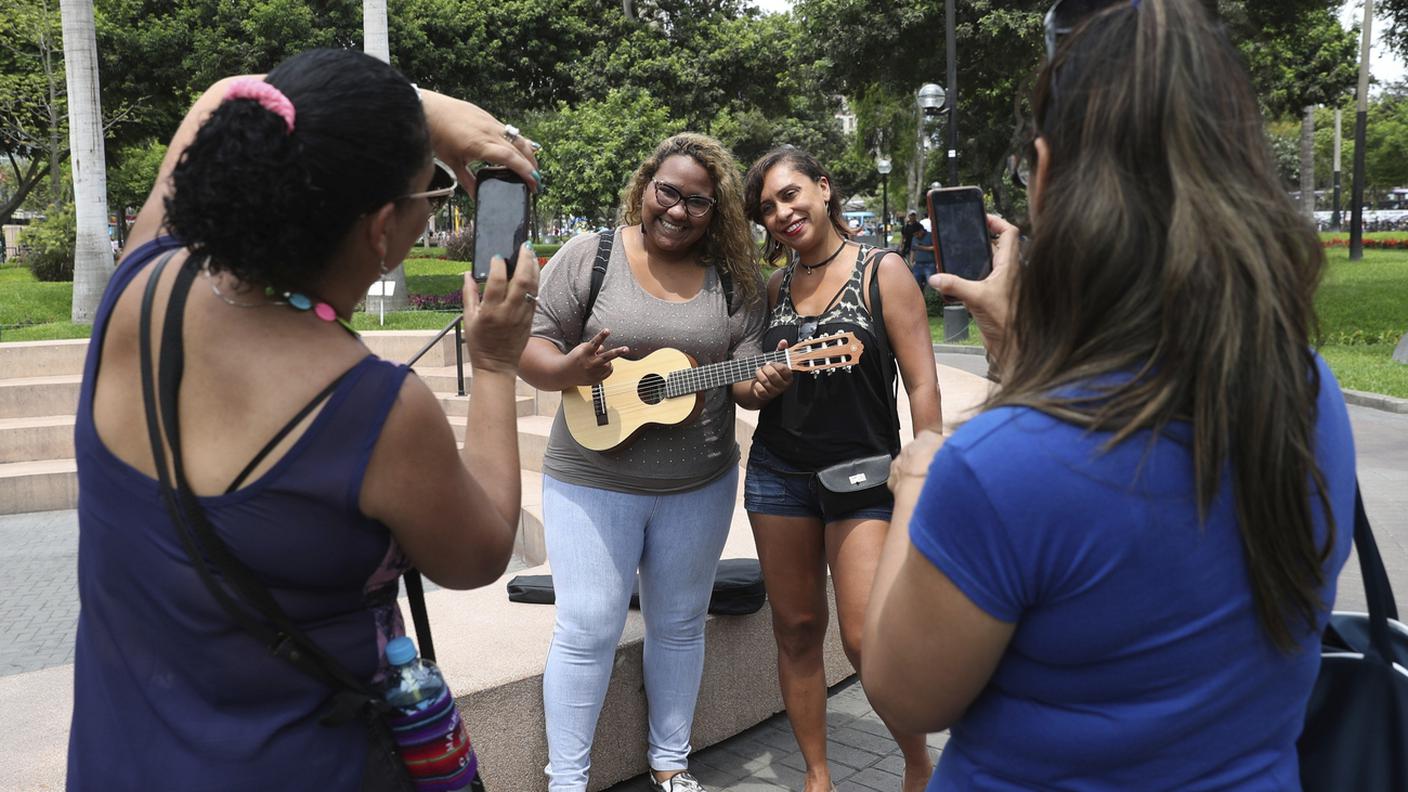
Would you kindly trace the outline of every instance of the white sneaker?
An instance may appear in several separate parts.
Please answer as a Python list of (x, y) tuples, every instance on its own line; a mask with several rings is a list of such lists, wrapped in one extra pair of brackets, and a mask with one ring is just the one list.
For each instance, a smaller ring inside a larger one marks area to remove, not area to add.
[(663, 781), (654, 783), (664, 792), (706, 792), (703, 786), (687, 771), (683, 771)]

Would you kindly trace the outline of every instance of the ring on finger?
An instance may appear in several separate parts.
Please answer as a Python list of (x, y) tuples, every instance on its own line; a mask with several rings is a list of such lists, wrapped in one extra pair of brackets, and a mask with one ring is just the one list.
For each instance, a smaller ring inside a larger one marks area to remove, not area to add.
[(506, 124), (502, 134), (505, 139), (510, 143), (512, 143), (516, 141), (520, 135), (520, 130), (515, 126), (511, 124)]
[(525, 292), (523, 296), (526, 302), (535, 303), (539, 300), (538, 295), (532, 292)]

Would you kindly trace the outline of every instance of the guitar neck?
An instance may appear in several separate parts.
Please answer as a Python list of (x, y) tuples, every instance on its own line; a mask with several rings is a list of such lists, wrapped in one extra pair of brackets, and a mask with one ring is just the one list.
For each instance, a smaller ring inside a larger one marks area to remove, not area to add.
[(768, 363), (777, 363), (790, 367), (788, 350), (781, 350), (748, 358), (729, 360), (714, 364), (678, 370), (666, 376), (665, 398), (672, 398), (716, 387), (724, 386), (754, 378), (757, 368)]

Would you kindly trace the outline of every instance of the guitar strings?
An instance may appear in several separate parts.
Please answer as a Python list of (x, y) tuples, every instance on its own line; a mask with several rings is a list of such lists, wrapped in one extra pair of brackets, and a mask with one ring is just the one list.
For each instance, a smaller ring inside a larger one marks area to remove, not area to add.
[[(624, 383), (617, 385), (607, 385), (587, 386), (593, 395), (593, 399), (630, 393), (638, 393), (644, 398), (661, 398), (669, 386), (668, 377), (682, 373), (687, 375), (703, 370), (699, 368), (689, 368), (661, 376), (661, 384), (641, 388), (639, 379), (634, 383)], [(713, 366), (720, 366), (719, 373), (696, 374), (692, 377), (687, 376), (680, 382), (690, 385), (706, 382), (726, 371), (728, 367), (744, 363), (748, 361), (726, 361), (720, 364), (709, 364)], [(765, 363), (785, 362), (786, 356), (774, 357), (777, 353), (769, 353), (758, 357)], [(854, 361), (854, 357), (847, 353), (822, 359), (823, 364), (828, 364), (834, 360), (840, 364), (848, 358)], [(702, 388), (685, 391), (678, 395), (686, 395), (700, 389), (705, 389), (733, 384), (727, 380), (714, 384), (705, 384)], [(827, 338), (809, 340), (808, 345), (818, 341), (830, 340)], [(797, 373), (807, 373), (807, 369), (799, 369)], [(819, 349), (825, 349), (825, 344), (815, 346)], [(800, 347), (793, 347), (791, 351), (796, 352)], [(836, 348), (845, 348), (840, 344), (836, 344)], [(744, 381), (746, 377), (732, 382)], [(759, 366), (753, 366), (753, 371)]]

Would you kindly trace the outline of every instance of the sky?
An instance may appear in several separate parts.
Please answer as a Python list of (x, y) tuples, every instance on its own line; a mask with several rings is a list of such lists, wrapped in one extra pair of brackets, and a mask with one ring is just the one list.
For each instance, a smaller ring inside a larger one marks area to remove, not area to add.
[[(1373, 28), (1374, 42), (1371, 52), (1371, 64), (1370, 69), (1372, 76), (1381, 83), (1385, 83), (1401, 81), (1408, 77), (1408, 69), (1403, 58), (1390, 52), (1380, 44), (1380, 35), (1383, 28), (1382, 21), (1376, 18)], [(1363, 0), (1348, 0), (1341, 5), (1340, 17), (1342, 24), (1348, 27), (1361, 21), (1363, 16)], [(793, 4), (792, 0), (753, 0), (751, 4), (766, 12), (779, 12), (789, 10)]]
[[(1373, 42), (1371, 49), (1370, 68), (1371, 75), (1382, 84), (1404, 80), (1408, 70), (1402, 57), (1389, 52), (1387, 48), (1381, 45), (1381, 35), (1383, 28), (1382, 16), (1377, 14), (1372, 30)], [(1363, 0), (1349, 0), (1341, 6), (1340, 16), (1341, 24), (1346, 27), (1363, 22)]]

